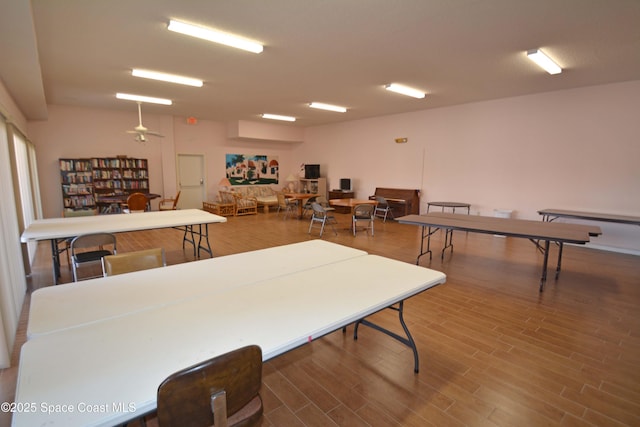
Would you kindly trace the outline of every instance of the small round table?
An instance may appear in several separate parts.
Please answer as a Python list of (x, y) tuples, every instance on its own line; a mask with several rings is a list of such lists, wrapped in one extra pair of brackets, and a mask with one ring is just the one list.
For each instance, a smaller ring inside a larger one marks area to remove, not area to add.
[(456, 208), (463, 208), (467, 209), (467, 214), (470, 214), (470, 204), (466, 203), (456, 202), (446, 202), (439, 201), (435, 202), (427, 202), (427, 214), (429, 211), (429, 207), (433, 206), (441, 207), (443, 213), (446, 207), (452, 209), (452, 212), (455, 213)]

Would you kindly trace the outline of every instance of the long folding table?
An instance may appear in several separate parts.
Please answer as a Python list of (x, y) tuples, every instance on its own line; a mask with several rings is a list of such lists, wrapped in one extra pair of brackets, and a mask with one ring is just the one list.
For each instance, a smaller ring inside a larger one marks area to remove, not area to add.
[[(69, 292), (35, 292), (30, 319), (39, 325), (21, 349), (16, 395), (16, 407), (29, 409), (13, 413), (12, 426), (109, 426), (128, 421), (155, 409), (157, 387), (166, 376), (182, 368), (249, 344), (258, 344), (262, 350), (265, 361), (387, 308), (395, 308), (407, 337), (403, 339), (392, 332), (369, 323), (412, 348), (417, 369), (417, 349), (403, 318), (403, 303), (408, 298), (446, 281), (446, 276), (440, 272), (320, 241), (190, 263), (143, 271), (122, 275), (130, 279), (131, 296), (124, 287), (127, 281), (93, 280), (57, 288), (76, 287)], [(73, 304), (87, 304), (74, 310), (62, 302), (66, 298), (74, 298)], [(47, 304), (59, 305), (58, 309), (47, 312)], [(72, 296), (77, 290), (85, 295)], [(48, 317), (52, 327), (45, 326)], [(145, 295), (152, 300), (143, 301)]]
[[(195, 254), (199, 257), (201, 249), (212, 255), (208, 232), (208, 224), (226, 222), (226, 218), (198, 209), (188, 209), (184, 210), (160, 211), (138, 213), (59, 218), (52, 218), (36, 220), (27, 227), (20, 238), (22, 242), (47, 240), (51, 241), (53, 281), (56, 285), (60, 274), (60, 255), (58, 244), (60, 240), (84, 234), (100, 232), (114, 233), (163, 228), (180, 228), (184, 230), (183, 243), (187, 242), (193, 244)], [(196, 235), (199, 237), (196, 245)], [(193, 227), (198, 227), (197, 231)]]
[[(423, 215), (410, 215), (397, 218), (398, 223), (417, 225), (422, 228), (422, 234), (420, 252), (416, 260), (417, 265), (422, 256), (428, 254), (431, 259), (430, 238), (436, 229), (445, 229), (445, 241), (441, 256), (444, 257), (445, 250), (450, 247), (453, 252), (453, 230), (490, 234), (495, 234), (513, 237), (526, 238), (532, 241), (540, 248), (544, 255), (539, 291), (543, 291), (547, 276), (547, 270), (550, 242), (557, 242), (560, 246), (556, 270), (556, 278), (560, 275), (563, 243), (585, 244), (590, 241), (590, 236), (595, 236), (601, 234), (600, 227), (574, 224), (544, 222), (528, 220), (445, 213), (430, 213)], [(544, 241), (544, 246), (539, 245), (538, 241)], [(425, 238), (427, 242), (426, 251), (424, 246)]]
[(609, 222), (624, 224), (640, 225), (640, 217), (636, 216), (613, 214), (581, 211), (558, 209), (544, 209), (537, 212), (543, 216), (543, 221), (550, 222), (558, 218), (569, 218), (594, 221)]
[(174, 265), (170, 270), (162, 268), (71, 283), (60, 286), (42, 288), (32, 292), (27, 330), (27, 339), (41, 335), (176, 303), (210, 294), (222, 294), (231, 288), (237, 288), (267, 279), (271, 279), (352, 258), (367, 255), (365, 251), (331, 243), (319, 239), (298, 243)]

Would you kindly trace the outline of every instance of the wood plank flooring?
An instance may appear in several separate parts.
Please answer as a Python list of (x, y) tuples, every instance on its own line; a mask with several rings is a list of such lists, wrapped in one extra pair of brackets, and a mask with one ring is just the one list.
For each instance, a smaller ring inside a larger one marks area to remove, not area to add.
[[(431, 262), (424, 256), (420, 265), (447, 273), (447, 283), (408, 300), (405, 305), (405, 317), (418, 345), (421, 371), (415, 375), (411, 350), (370, 328), (361, 327), (357, 341), (352, 340), (352, 326), (345, 335), (340, 330), (264, 364), (262, 395), (265, 406), (264, 426), (640, 426), (640, 261), (639, 257), (572, 246), (565, 247), (562, 272), (555, 282), (551, 267), (545, 292), (537, 292), (543, 257), (528, 240), (455, 232), (453, 253), (448, 252), (441, 262), (442, 233), (438, 231), (431, 242), (436, 251)], [(234, 218), (209, 228), (215, 257), (317, 238), (317, 231), (307, 235), (309, 220), (283, 219), (274, 212)], [(328, 229), (321, 238), (413, 264), (420, 245), (420, 230), (414, 226), (376, 221), (374, 238), (361, 230), (355, 238), (346, 229), (350, 216), (338, 214), (338, 236)], [(159, 246), (166, 248), (168, 264), (194, 261), (192, 249), (182, 250), (180, 231), (170, 229), (118, 234), (119, 252)], [(19, 351), (26, 327), (27, 298), (15, 353), (15, 366), (0, 373), (0, 391), (5, 402), (13, 399)], [(51, 284), (49, 250), (46, 244), (39, 246), (35, 268), (29, 280), (31, 290)], [(388, 310), (375, 316), (377, 322), (398, 329), (396, 314)], [(63, 263), (63, 281), (70, 281), (70, 272)], [(549, 260), (555, 265), (556, 250), (554, 246)], [(0, 421), (8, 425), (8, 413)]]

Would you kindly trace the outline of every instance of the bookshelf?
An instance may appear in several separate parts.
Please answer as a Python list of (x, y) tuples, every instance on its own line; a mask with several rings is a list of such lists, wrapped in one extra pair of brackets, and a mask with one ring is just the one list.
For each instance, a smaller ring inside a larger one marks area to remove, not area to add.
[(327, 196), (327, 189), (326, 178), (305, 179), (301, 178), (299, 181), (299, 191), (305, 193), (310, 193), (317, 194), (326, 198)]
[(149, 179), (147, 159), (141, 159), (119, 156), (84, 159), (59, 159), (62, 186), (63, 204), (65, 208), (79, 209), (98, 208), (102, 212), (114, 203), (114, 198), (125, 197), (134, 192), (149, 193)]
[(59, 163), (61, 179), (61, 184), (64, 208), (77, 210), (80, 209), (92, 209), (96, 207), (90, 159), (59, 159)]

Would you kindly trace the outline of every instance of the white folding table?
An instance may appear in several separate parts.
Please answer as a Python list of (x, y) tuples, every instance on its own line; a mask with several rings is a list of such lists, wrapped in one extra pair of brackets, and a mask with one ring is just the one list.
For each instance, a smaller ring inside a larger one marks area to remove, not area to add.
[[(35, 336), (24, 344), (21, 350), (15, 406), (34, 410), (14, 413), (12, 426), (107, 426), (125, 422), (155, 409), (157, 387), (164, 378), (175, 371), (248, 344), (258, 344), (262, 349), (265, 361), (387, 308), (399, 305), (399, 320), (408, 336), (404, 343), (412, 347), (417, 369), (417, 350), (403, 319), (402, 302), (410, 297), (446, 281), (444, 273), (374, 255), (354, 254), (341, 259), (289, 272), (289, 258), (274, 261), (284, 270), (278, 272), (277, 266), (255, 281), (216, 281), (216, 271), (212, 268), (206, 282), (221, 289), (171, 303), (152, 306), (74, 326), (68, 325), (53, 332)], [(177, 264), (160, 270), (177, 285), (204, 280), (202, 276), (191, 277)], [(155, 269), (138, 272), (137, 282), (153, 274)], [(324, 251), (331, 252), (340, 246), (328, 243)], [(274, 263), (273, 257), (266, 257), (264, 267)]]
[(222, 294), (230, 288), (236, 289), (242, 286), (333, 263), (355, 257), (368, 255), (364, 251), (316, 239), (304, 242), (175, 265), (171, 269), (163, 268), (135, 272), (39, 289), (34, 292), (31, 297), (27, 334), (28, 339), (44, 334), (176, 303), (209, 294)]
[[(21, 242), (47, 240), (51, 242), (53, 268), (53, 283), (57, 284), (60, 266), (58, 243), (59, 240), (90, 233), (104, 232), (109, 233), (127, 232), (161, 228), (184, 228), (183, 245), (188, 242), (193, 244), (195, 253), (199, 256), (202, 249), (212, 255), (208, 234), (208, 224), (226, 222), (227, 218), (197, 209), (187, 209), (185, 210), (160, 211), (125, 214), (104, 215), (80, 217), (52, 218), (36, 220), (27, 227), (21, 237)], [(196, 244), (195, 235), (199, 236)], [(188, 233), (192, 239), (187, 238)], [(203, 247), (203, 241), (207, 245)], [(193, 229), (197, 226), (198, 230)]]

